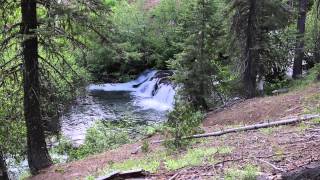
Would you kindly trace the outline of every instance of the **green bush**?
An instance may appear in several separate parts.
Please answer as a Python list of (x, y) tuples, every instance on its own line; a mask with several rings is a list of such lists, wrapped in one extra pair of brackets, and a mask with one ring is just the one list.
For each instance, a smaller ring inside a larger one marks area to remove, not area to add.
[(184, 148), (185, 147), (189, 144), (190, 144), (190, 140), (186, 140), (182, 138), (188, 136), (198, 133), (200, 130), (199, 126), (202, 121), (204, 117), (204, 115), (201, 111), (197, 111), (193, 109), (191, 105), (187, 103), (177, 103), (174, 110), (169, 114), (168, 118), (167, 127), (168, 125), (167, 131), (169, 134), (169, 139), (174, 138), (174, 140), (169, 140), (165, 142), (165, 146), (170, 149)]
[(125, 131), (112, 130), (104, 125), (102, 122), (98, 122), (98, 123), (93, 126), (93, 127), (88, 129), (86, 136), (85, 145), (91, 152), (96, 153), (102, 152), (104, 150), (109, 149), (113, 149), (119, 146), (120, 145), (130, 142), (129, 140), (128, 133)]
[(100, 153), (107, 150), (116, 148), (123, 144), (130, 142), (128, 134), (126, 131), (120, 131), (116, 129), (113, 130), (106, 126), (101, 122), (99, 121), (92, 127), (87, 130), (86, 138), (84, 144), (78, 147), (74, 147), (70, 141), (63, 138), (60, 141), (58, 146), (54, 147), (52, 151), (56, 153), (61, 154), (68, 155), (68, 160), (70, 161), (75, 160), (82, 159), (88, 156), (88, 155)]

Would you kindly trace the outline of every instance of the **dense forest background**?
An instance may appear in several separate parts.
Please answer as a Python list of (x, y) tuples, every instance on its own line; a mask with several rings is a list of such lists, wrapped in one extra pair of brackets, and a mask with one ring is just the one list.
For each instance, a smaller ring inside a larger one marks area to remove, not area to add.
[[(193, 133), (203, 117), (201, 113), (223, 104), (230, 99), (236, 97), (252, 98), (258, 96), (271, 95), (274, 90), (288, 87), (298, 79), (303, 78), (311, 68), (319, 70), (320, 53), (319, 0), (311, 0), (163, 0), (156, 2), (117, 0), (38, 0), (26, 0), (16, 1), (0, 0), (0, 120), (0, 172), (6, 172), (5, 159), (10, 157), (18, 161), (27, 158), (32, 175), (52, 164), (46, 145), (46, 138), (59, 134), (59, 118), (64, 111), (83, 90), (84, 86), (92, 82), (126, 82), (147, 69), (173, 70), (172, 82), (180, 87), (174, 110), (170, 113), (168, 122), (169, 130), (177, 138)], [(182, 142), (175, 141), (174, 146), (182, 146)]]

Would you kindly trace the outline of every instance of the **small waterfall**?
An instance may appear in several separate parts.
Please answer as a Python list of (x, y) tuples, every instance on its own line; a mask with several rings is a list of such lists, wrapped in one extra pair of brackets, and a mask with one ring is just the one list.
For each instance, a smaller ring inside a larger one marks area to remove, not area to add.
[(103, 120), (118, 120), (125, 116), (129, 112), (133, 116), (139, 116), (139, 121), (145, 121), (145, 123), (152, 123), (161, 121), (166, 119), (166, 111), (169, 111), (173, 109), (175, 90), (168, 80), (168, 76), (172, 75), (172, 72), (168, 71), (147, 70), (141, 74), (138, 78), (132, 81), (124, 83), (106, 84), (94, 85), (96, 84), (89, 85), (87, 88), (88, 93), (83, 97), (79, 97), (73, 106), (61, 118), (61, 124), (62, 134), (66, 137), (71, 140), (74, 146), (79, 146), (84, 142), (87, 129), (92, 126), (95, 122)]
[(144, 110), (149, 109), (155, 109), (159, 111), (161, 111), (172, 110), (174, 101), (175, 91), (171, 85), (160, 85), (160, 86), (156, 92), (155, 95), (148, 98), (137, 98), (136, 102), (135, 100), (135, 105), (142, 107)]
[(158, 111), (165, 111), (170, 110), (173, 108), (175, 92), (174, 88), (170, 84), (166, 84), (160, 83), (161, 79), (157, 77), (157, 73), (160, 73), (161, 71), (152, 70), (148, 70), (143, 73), (135, 80), (125, 83), (104, 84), (98, 85), (91, 85), (88, 87), (88, 91), (126, 91), (130, 92), (135, 97), (133, 103), (135, 106), (139, 106), (144, 110), (150, 109), (154, 109)]
[(93, 84), (88, 86), (88, 91), (136, 91), (137, 89), (136, 87), (151, 79), (157, 72), (158, 71), (152, 70), (147, 70), (141, 74), (137, 79), (126, 83), (115, 83), (101, 84), (95, 85)]

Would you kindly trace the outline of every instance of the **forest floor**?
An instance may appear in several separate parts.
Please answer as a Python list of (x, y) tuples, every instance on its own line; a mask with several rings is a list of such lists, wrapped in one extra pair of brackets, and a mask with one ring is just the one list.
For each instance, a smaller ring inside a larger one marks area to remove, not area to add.
[[(216, 179), (221, 179), (232, 170), (242, 170), (249, 165), (257, 167), (261, 175), (271, 177), (277, 178), (277, 174), (290, 171), (311, 163), (320, 161), (320, 120), (314, 120), (298, 124), (269, 128), (224, 135), (219, 137), (215, 137), (203, 139), (194, 144), (192, 148), (209, 148), (228, 147), (231, 151), (222, 153), (218, 151), (205, 158), (199, 165), (179, 168), (175, 170), (167, 170), (162, 162), (157, 171), (149, 176), (148, 179)], [(240, 102), (228, 107), (212, 112), (208, 113), (206, 118), (202, 126), (205, 132), (211, 132), (229, 128), (275, 120), (315, 112), (320, 109), (320, 84), (315, 84), (302, 90), (295, 90), (285, 94), (261, 98), (256, 98)], [(117, 149), (113, 150), (78, 161), (64, 164), (57, 164), (47, 169), (40, 174), (31, 178), (32, 180), (53, 179), (83, 179), (90, 175), (99, 175), (99, 171), (107, 167), (112, 163), (123, 162), (129, 159), (139, 160), (144, 158), (150, 154), (164, 151), (164, 148), (158, 144), (150, 144), (150, 152), (146, 153), (140, 152), (132, 154), (143, 142), (136, 142), (138, 143), (124, 145)], [(162, 135), (155, 135), (147, 140), (151, 141), (162, 139)]]

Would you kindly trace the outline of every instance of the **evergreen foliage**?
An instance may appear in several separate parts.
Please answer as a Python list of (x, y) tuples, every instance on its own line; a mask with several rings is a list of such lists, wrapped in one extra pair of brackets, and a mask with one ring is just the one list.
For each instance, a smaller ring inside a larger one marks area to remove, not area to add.
[[(282, 1), (274, 0), (263, 0), (259, 1), (253, 0), (238, 1), (234, 0), (235, 1), (230, 1), (231, 7), (232, 24), (231, 29), (234, 35), (231, 47), (233, 52), (233, 57), (237, 65), (237, 69), (240, 73), (244, 91), (244, 95), (248, 97), (253, 97), (257, 95), (257, 76), (262, 77), (267, 75), (276, 71), (280, 72), (287, 68), (287, 60), (288, 62), (287, 56), (284, 51), (288, 52), (290, 49), (283, 49), (285, 44), (280, 38), (284, 29), (289, 22), (289, 14), (290, 12)], [(235, 48), (238, 51), (234, 51)]]
[(218, 19), (216, 14), (218, 11), (213, 1), (201, 0), (189, 5), (190, 13), (180, 25), (183, 30), (187, 34), (187, 38), (183, 44), (184, 48), (182, 52), (176, 55), (176, 59), (169, 62), (171, 69), (178, 69), (174, 77), (177, 84), (182, 84), (181, 90), (179, 95), (191, 102), (194, 108), (205, 110), (209, 108), (209, 103), (215, 85), (219, 80), (219, 67), (218, 56), (221, 44), (220, 43), (224, 33), (220, 28), (222, 26), (221, 19)]
[[(27, 152), (35, 159), (38, 154), (29, 152), (31, 140), (45, 144), (45, 137), (60, 133), (59, 118), (74, 99), (83, 90), (83, 86), (92, 81), (101, 82), (122, 82), (127, 81), (146, 69), (169, 69), (174, 71), (173, 83), (178, 89), (175, 108), (169, 115), (168, 126), (169, 137), (176, 140), (168, 144), (179, 148), (188, 143), (181, 138), (196, 133), (206, 110), (223, 104), (230, 98), (241, 96), (248, 98), (270, 93), (274, 90), (284, 87), (299, 87), (315, 81), (319, 77), (320, 47), (320, 29), (319, 24), (320, 0), (305, 1), (277, 0), (162, 0), (153, 7), (145, 7), (146, 0), (74, 0), (62, 1), (40, 0), (26, 0), (18, 1), (0, 0), (0, 165), (0, 172), (5, 171), (3, 159), (12, 158), (19, 160), (25, 159)], [(89, 131), (86, 146), (75, 151), (67, 142), (64, 148), (74, 150), (74, 159), (114, 147), (113, 145), (125, 143), (128, 139), (123, 132), (116, 134), (112, 131), (96, 127)], [(298, 81), (293, 82), (286, 77), (295, 60), (294, 77), (298, 78), (308, 69), (310, 74)], [(36, 167), (34, 161), (30, 160), (30, 166), (35, 173), (43, 167)], [(28, 115), (37, 116), (32, 125), (28, 119)], [(39, 136), (27, 134), (37, 128)], [(29, 7), (33, 7), (31, 14), (25, 13), (30, 11)], [(97, 137), (102, 140), (96, 142)], [(44, 136), (41, 128), (45, 130)], [(146, 144), (144, 149), (149, 149)]]

